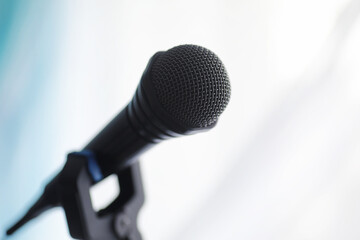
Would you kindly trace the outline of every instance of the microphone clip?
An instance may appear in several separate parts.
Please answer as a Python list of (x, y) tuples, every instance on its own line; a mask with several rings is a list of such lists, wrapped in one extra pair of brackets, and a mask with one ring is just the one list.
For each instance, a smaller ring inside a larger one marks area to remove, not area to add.
[(74, 239), (95, 240), (141, 240), (142, 238), (137, 227), (137, 217), (140, 209), (144, 202), (144, 194), (139, 162), (135, 162), (129, 166), (116, 172), (117, 177), (121, 191), (117, 198), (107, 207), (97, 212), (93, 208), (90, 195), (90, 189), (94, 184), (100, 180), (96, 165), (92, 158), (92, 155), (85, 152), (74, 152), (68, 154), (66, 164), (62, 170), (46, 187), (43, 195), (30, 211), (12, 228), (8, 230), (8, 235), (10, 235), (27, 222), (47, 210), (53, 207), (60, 206), (64, 209), (70, 234)]

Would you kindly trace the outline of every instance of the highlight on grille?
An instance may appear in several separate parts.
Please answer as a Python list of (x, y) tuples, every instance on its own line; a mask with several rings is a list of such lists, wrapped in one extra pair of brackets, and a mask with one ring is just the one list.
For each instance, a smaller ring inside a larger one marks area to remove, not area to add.
[(158, 57), (154, 63), (151, 70), (151, 81), (154, 86), (156, 95), (163, 108), (175, 119), (183, 126), (193, 128), (204, 128), (215, 124), (218, 118), (229, 102), (231, 91), (228, 75), (222, 62), (214, 53), (207, 49), (196, 45), (182, 45), (173, 48)]

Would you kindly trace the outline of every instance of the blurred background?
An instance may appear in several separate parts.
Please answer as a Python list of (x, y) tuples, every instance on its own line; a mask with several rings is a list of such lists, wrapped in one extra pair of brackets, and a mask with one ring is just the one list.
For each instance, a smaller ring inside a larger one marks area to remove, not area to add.
[[(218, 54), (227, 68), (232, 86), (232, 98), (216, 128), (206, 133), (166, 141), (144, 155), (141, 160), (146, 200), (139, 217), (139, 227), (145, 240), (187, 239), (192, 240), (224, 239), (271, 240), (331, 240), (360, 238), (360, 93), (360, 0), (194, 0), (172, 1), (166, 0), (50, 1), (0, 0), (0, 234), (24, 213), (42, 191), (43, 186), (63, 166), (67, 152), (79, 150), (121, 110), (131, 99), (149, 58), (157, 51), (188, 43), (204, 46)], [(63, 210), (55, 209), (33, 221), (9, 239), (63, 240), (70, 239)]]

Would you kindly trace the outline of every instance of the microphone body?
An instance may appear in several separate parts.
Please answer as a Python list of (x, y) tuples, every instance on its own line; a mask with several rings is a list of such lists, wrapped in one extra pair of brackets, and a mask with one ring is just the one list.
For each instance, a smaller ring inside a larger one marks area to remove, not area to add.
[(85, 150), (89, 150), (95, 154), (97, 162), (104, 176), (105, 177), (117, 170), (130, 165), (136, 158), (139, 155), (154, 145), (154, 143), (143, 138), (139, 134), (137, 129), (132, 126), (129, 114), (129, 105), (124, 109), (83, 149)]

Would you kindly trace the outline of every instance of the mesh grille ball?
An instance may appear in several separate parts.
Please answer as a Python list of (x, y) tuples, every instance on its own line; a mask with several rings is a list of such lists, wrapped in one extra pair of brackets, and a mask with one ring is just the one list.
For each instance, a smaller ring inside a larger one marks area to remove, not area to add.
[(181, 125), (192, 128), (204, 128), (214, 124), (229, 102), (231, 90), (230, 84), (226, 70), (220, 59), (211, 51), (202, 47), (193, 45), (183, 45), (172, 48), (158, 57), (154, 63), (151, 70), (151, 80), (155, 89), (156, 96), (163, 107)]

